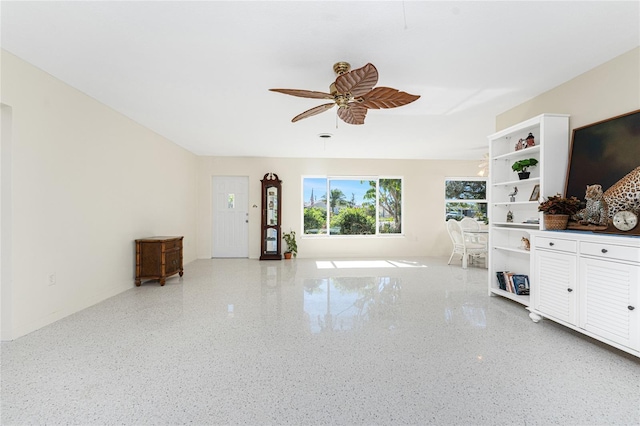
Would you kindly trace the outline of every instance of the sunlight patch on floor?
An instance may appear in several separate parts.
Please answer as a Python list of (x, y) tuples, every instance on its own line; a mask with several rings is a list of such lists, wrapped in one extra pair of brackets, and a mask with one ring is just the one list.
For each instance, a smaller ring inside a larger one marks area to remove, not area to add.
[(350, 269), (373, 268), (426, 268), (427, 266), (418, 262), (410, 261), (372, 260), (344, 260), (342, 261), (316, 261), (316, 267), (319, 269)]

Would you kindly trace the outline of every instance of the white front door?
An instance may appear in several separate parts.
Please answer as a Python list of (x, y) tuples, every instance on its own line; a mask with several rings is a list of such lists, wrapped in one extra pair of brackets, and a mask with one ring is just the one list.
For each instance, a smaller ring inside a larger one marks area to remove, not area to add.
[(248, 257), (248, 199), (249, 177), (233, 177), (215, 176), (212, 181), (213, 197), (212, 249), (212, 257), (239, 257), (244, 258)]

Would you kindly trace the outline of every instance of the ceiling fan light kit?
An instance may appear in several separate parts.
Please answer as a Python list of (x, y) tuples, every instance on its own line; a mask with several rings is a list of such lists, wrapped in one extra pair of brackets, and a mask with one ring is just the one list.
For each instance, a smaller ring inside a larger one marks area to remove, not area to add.
[(364, 123), (368, 109), (379, 109), (396, 108), (416, 101), (420, 96), (411, 94), (387, 87), (374, 87), (378, 80), (378, 70), (370, 63), (358, 69), (352, 70), (350, 64), (346, 62), (337, 62), (332, 68), (337, 75), (335, 82), (330, 85), (329, 93), (295, 89), (268, 89), (272, 91), (304, 98), (333, 100), (333, 102), (317, 106), (301, 113), (293, 118), (292, 123), (313, 116), (332, 108), (337, 105), (338, 109), (337, 114), (340, 119), (349, 124), (360, 125)]

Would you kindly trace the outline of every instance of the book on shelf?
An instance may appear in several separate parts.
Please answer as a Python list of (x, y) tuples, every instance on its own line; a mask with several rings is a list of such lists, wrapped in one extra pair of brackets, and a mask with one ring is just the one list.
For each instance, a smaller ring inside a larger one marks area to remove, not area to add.
[(512, 279), (513, 273), (511, 272), (505, 271), (507, 272), (503, 272), (503, 278), (505, 282), (505, 290), (511, 293), (515, 293)]
[(514, 294), (521, 295), (530, 295), (530, 288), (529, 279), (527, 275), (523, 274), (517, 274), (507, 271), (497, 271), (496, 274), (499, 286), (500, 289)]
[(510, 293), (516, 293), (512, 277), (513, 277), (514, 273), (508, 272), (505, 277), (505, 278), (507, 282), (507, 288)]
[(529, 279), (527, 275), (521, 274), (512, 274), (511, 278), (514, 290), (515, 293), (519, 295), (529, 295), (530, 291)]
[(505, 272), (501, 271), (497, 271), (496, 274), (500, 290), (507, 290), (505, 276), (504, 277)]

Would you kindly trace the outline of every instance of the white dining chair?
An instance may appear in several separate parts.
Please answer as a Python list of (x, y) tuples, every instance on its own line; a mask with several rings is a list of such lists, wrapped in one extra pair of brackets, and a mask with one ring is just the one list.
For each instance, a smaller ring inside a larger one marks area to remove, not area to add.
[(461, 219), (459, 223), (463, 230), (466, 231), (479, 231), (480, 229), (480, 225), (478, 221), (470, 217), (465, 217)]
[(487, 233), (478, 233), (482, 230), (480, 223), (476, 220), (470, 217), (465, 217), (458, 222), (462, 228), (464, 237), (474, 243), (484, 244), (485, 246), (488, 244)]
[(448, 262), (450, 264), (455, 254), (460, 254), (462, 258), (462, 268), (467, 269), (469, 259), (484, 256), (486, 265), (487, 248), (487, 244), (482, 242), (473, 242), (471, 238), (465, 236), (463, 229), (460, 223), (454, 219), (447, 220), (447, 229), (453, 245), (453, 249)]

